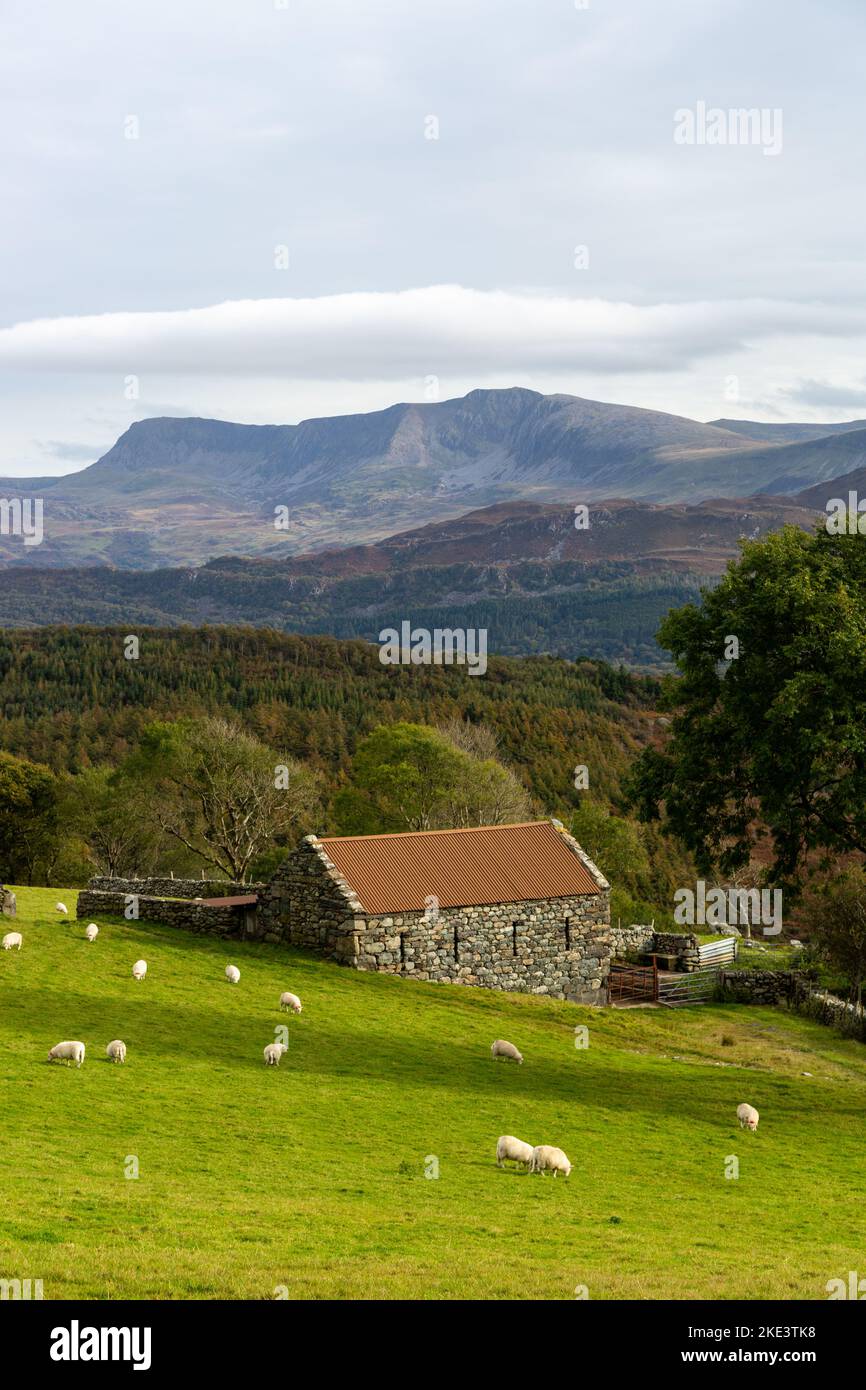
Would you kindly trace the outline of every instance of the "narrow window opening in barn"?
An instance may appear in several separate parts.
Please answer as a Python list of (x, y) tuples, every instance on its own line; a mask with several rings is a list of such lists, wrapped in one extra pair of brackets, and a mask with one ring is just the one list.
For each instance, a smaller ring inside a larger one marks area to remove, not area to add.
[(518, 923), (513, 921), (512, 926), (512, 952), (513, 956), (517, 957), (517, 937)]
[(401, 964), (405, 964), (405, 945), (404, 934), (401, 932), (399, 936), (399, 944), (400, 960)]
[(457, 927), (456, 923), (453, 930), (453, 953), (455, 962), (459, 961), (458, 927)]
[(565, 920), (565, 934), (566, 950), (570, 952), (571, 946), (571, 922), (568, 916)]

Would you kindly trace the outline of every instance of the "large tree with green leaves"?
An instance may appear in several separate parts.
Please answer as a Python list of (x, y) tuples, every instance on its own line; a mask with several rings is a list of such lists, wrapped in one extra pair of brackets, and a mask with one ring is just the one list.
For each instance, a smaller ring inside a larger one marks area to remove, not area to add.
[(0, 751), (0, 882), (32, 882), (38, 865), (44, 872), (59, 852), (58, 805), (57, 780), (49, 768)]
[(88, 768), (67, 781), (60, 803), (60, 812), (64, 825), (83, 842), (89, 862), (98, 874), (125, 877), (148, 874), (156, 868), (164, 842), (164, 837), (152, 813), (152, 788), (144, 781), (126, 776), (122, 771), (103, 765)]
[(866, 978), (866, 883), (861, 873), (849, 871), (835, 879), (824, 883), (807, 899), (803, 911), (803, 923), (809, 935), (810, 943), (824, 959), (848, 979), (852, 1000), (858, 1007), (862, 1006), (863, 983)]
[(491, 754), (495, 746), (489, 735), (472, 735), (458, 728), (445, 731), (419, 724), (401, 723), (379, 727), (359, 744), (352, 765), (349, 784), (335, 797), (334, 812), (341, 833), (353, 834), (463, 827), (520, 821), (529, 815), (529, 797), (517, 777)]
[(730, 873), (748, 862), (757, 839), (765, 839), (770, 849), (769, 881), (797, 888), (809, 863), (827, 863), (840, 855), (866, 856), (866, 537), (786, 528), (760, 541), (747, 542), (717, 587), (704, 592), (701, 603), (672, 611), (660, 627), (659, 640), (673, 655), (681, 674), (667, 682), (664, 704), (674, 713), (665, 746), (644, 751), (631, 778), (630, 795), (644, 818), (662, 817), (694, 854), (701, 870)]

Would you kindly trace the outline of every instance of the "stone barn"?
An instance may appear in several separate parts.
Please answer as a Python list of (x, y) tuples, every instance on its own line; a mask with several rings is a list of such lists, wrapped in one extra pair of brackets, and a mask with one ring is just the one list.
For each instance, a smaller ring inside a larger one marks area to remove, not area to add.
[(514, 825), (346, 837), (306, 837), (259, 894), (257, 935), (321, 952), (333, 960), (360, 970), (377, 970), (427, 981), (442, 981), (564, 998), (583, 1003), (606, 1003), (611, 949), (609, 883), (559, 822), (548, 820)]

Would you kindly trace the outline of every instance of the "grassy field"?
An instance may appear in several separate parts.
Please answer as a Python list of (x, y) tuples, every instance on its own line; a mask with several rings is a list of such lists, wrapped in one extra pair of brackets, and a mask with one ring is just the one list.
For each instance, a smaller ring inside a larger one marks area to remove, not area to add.
[[(225, 943), (147, 924), (104, 922), (93, 946), (73, 917), (75, 893), (23, 888), (18, 891), (22, 952), (0, 952), (0, 1142), (5, 1200), (0, 1211), (0, 1278), (42, 1278), (46, 1298), (274, 1298), (281, 1287), (291, 1298), (572, 1298), (582, 1284), (592, 1298), (826, 1298), (826, 1280), (866, 1269), (866, 1216), (863, 1205), (866, 1048), (780, 1010), (731, 1006), (684, 1010), (589, 1010), (541, 998), (412, 983), (350, 972), (277, 946)], [(568, 1182), (495, 1168), (495, 1143), (500, 1132), (562, 1146), (575, 1166)], [(89, 1050), (81, 1071), (45, 1063), (48, 1047), (65, 1038), (82, 1039)], [(264, 1067), (261, 1049), (287, 1021), (291, 1045), (279, 1069)], [(522, 1067), (490, 1060), (490, 1042), (499, 1036), (515, 1041), (527, 1059)], [(762, 1112), (757, 1134), (739, 1131), (734, 1110), (745, 1099)], [(287, 1020), (276, 1005), (284, 988), (301, 994), (305, 1012)], [(108, 1064), (104, 1045), (117, 1036), (129, 1045), (126, 1066)], [(150, 963), (146, 981), (134, 982), (130, 966), (141, 955)], [(576, 1023), (589, 1027), (589, 1048), (574, 1047)], [(237, 987), (223, 979), (230, 960), (242, 970)], [(739, 1158), (739, 1178), (724, 1177), (731, 1155)], [(65, 921), (52, 908), (59, 898), (71, 908)]]

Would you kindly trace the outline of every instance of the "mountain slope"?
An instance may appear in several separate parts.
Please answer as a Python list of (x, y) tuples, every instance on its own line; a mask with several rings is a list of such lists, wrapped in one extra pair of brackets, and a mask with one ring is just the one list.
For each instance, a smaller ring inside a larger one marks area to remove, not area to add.
[[(0, 535), (0, 565), (68, 566), (85, 563), (139, 570), (180, 563), (199, 564), (216, 555), (287, 556), (331, 545), (368, 543), (421, 524), (460, 516), (468, 510), (518, 498), (557, 505), (617, 496), (666, 503), (749, 496), (759, 491), (790, 492), (866, 465), (866, 429), (831, 425), (826, 436), (783, 442), (792, 432), (815, 431), (813, 426), (755, 426), (780, 443), (751, 439), (743, 431), (751, 422), (702, 423), (660, 412), (514, 388), (474, 391), (462, 398), (431, 404), (401, 404), (370, 414), (307, 420), (296, 426), (254, 426), (202, 419), (150, 419), (134, 423), (105, 456), (79, 473), (51, 479), (0, 479), (4, 497), (43, 497), (45, 538), (38, 551), (15, 536)], [(274, 529), (276, 508), (288, 508), (287, 529)]]
[[(252, 426), (200, 419), (153, 419), (136, 422), (99, 461), (78, 473), (55, 479), (0, 479), (5, 497), (44, 497), (46, 539), (39, 552), (39, 565), (101, 563), (136, 569), (183, 561), (197, 564), (216, 554), (298, 553), (321, 545), (378, 539), (404, 527), (460, 514), (470, 508), (518, 496), (552, 500), (637, 491), (642, 495), (664, 495), (667, 458), (742, 450), (740, 435), (659, 412), (516, 389), (473, 392), (463, 398), (432, 404), (402, 404), (369, 414), (308, 420), (296, 426)], [(0, 562), (31, 564), (35, 556), (16, 538), (0, 537)], [(290, 507), (291, 521), (288, 531), (274, 531), (274, 508)]]
[(20, 568), (7, 571), (0, 592), (0, 624), (10, 626), (57, 623), (202, 624), (234, 622), (376, 640), (380, 631), (407, 618), (422, 626), (487, 627), (491, 652), (516, 655), (543, 652), (601, 657), (648, 669), (661, 669), (662, 657), (653, 639), (659, 620), (668, 609), (696, 597), (700, 583), (721, 573), (742, 538), (759, 536), (788, 522), (808, 528), (815, 513), (794, 499), (768, 496), (744, 500), (720, 499), (695, 506), (667, 506), (617, 499), (591, 505), (589, 530), (576, 530), (574, 509), (523, 502), (504, 503), (393, 536), (375, 544), (327, 550), (281, 560), (222, 558), (201, 567), (138, 572), (100, 569), (41, 570)]
[(771, 423), (748, 420), (718, 419), (707, 422), (717, 428), (737, 433), (749, 440), (783, 444), (805, 442), (841, 433), (866, 429), (866, 420), (862, 419), (832, 424), (822, 423)]

